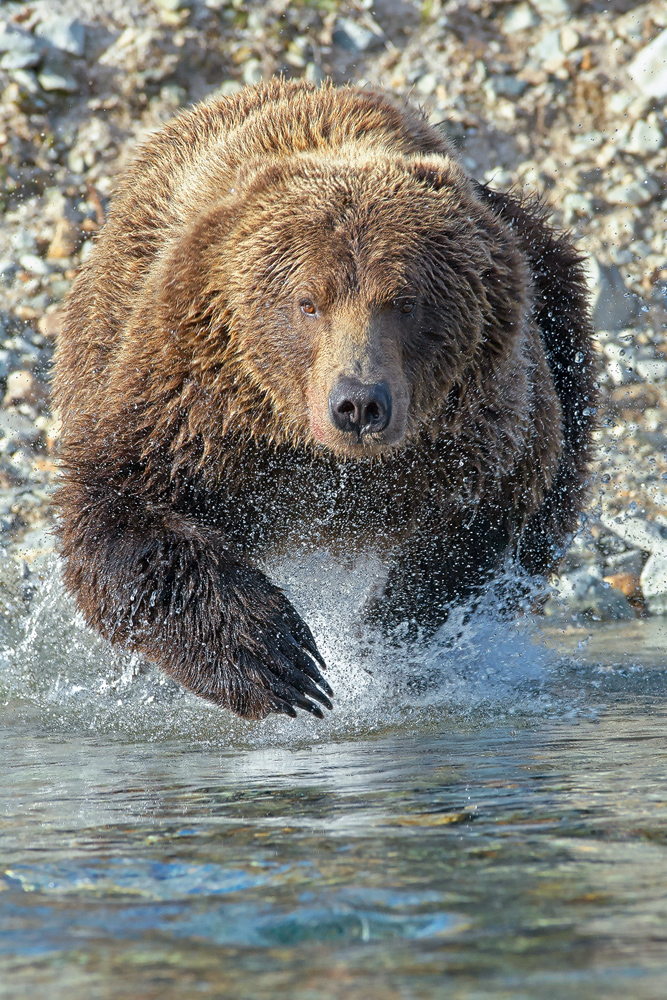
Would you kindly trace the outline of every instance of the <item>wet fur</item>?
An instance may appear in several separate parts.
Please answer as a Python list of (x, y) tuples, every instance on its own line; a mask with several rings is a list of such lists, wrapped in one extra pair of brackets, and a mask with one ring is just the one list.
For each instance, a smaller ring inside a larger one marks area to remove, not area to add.
[[(593, 421), (594, 367), (582, 262), (570, 242), (550, 229), (539, 206), (476, 184), (464, 174), (443, 138), (416, 113), (377, 92), (274, 81), (184, 112), (148, 141), (125, 176), (95, 250), (76, 281), (57, 353), (54, 391), (63, 422), (63, 481), (58, 497), (65, 580), (89, 623), (111, 640), (138, 650), (196, 693), (248, 717), (329, 704), (313, 637), (287, 600), (258, 568), (271, 553), (298, 543), (343, 551), (377, 548), (391, 565), (385, 590), (367, 612), (385, 626), (405, 617), (432, 628), (444, 620), (449, 602), (478, 591), (508, 555), (533, 575), (552, 571), (582, 508)], [(323, 444), (317, 435), (333, 370), (349, 347), (348, 330), (358, 332), (408, 398), (404, 431), (396, 444), (377, 442), (376, 453), (349, 455), (342, 437)], [(300, 334), (282, 303), (305, 271), (332, 312), (326, 342)], [(372, 310), (378, 297), (400, 292), (407, 279), (417, 285), (426, 309), (409, 338)], [(310, 222), (320, 213), (332, 237), (323, 242)]]

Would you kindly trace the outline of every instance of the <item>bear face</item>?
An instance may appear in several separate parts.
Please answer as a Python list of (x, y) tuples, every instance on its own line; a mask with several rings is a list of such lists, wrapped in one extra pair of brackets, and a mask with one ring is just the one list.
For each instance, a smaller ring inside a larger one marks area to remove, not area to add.
[(286, 427), (303, 444), (328, 451), (344, 460), (386, 455), (414, 439), (424, 424), (441, 415), (452, 387), (463, 384), (477, 355), (491, 353), (497, 364), (507, 359), (521, 333), (528, 281), (512, 233), (476, 200), (469, 181), (454, 160), (394, 157), (342, 150), (339, 156), (306, 154), (282, 159), (278, 165), (245, 165), (234, 180), (227, 199), (201, 220), (197, 228), (197, 264), (186, 263), (187, 277), (179, 283), (173, 275), (191, 255), (178, 249), (167, 270), (170, 289), (203, 280), (201, 298), (219, 295), (215, 310), (226, 315), (227, 359), (239, 359), (243, 380), (250, 377), (284, 435)]

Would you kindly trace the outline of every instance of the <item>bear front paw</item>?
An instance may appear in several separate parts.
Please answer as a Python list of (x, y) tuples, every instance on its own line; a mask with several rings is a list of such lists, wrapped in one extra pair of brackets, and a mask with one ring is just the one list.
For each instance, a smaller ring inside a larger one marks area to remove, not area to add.
[(326, 666), (308, 626), (281, 591), (264, 581), (262, 601), (245, 607), (232, 616), (232, 634), (227, 648), (232, 672), (226, 702), (237, 714), (251, 718), (262, 718), (273, 711), (295, 717), (297, 707), (323, 719), (321, 704), (331, 711), (333, 691), (318, 669)]

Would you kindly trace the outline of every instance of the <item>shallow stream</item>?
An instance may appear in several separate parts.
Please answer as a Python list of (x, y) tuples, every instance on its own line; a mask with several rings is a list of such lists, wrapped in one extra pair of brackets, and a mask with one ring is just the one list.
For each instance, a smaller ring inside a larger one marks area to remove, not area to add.
[(426, 649), (361, 642), (353, 628), (331, 630), (323, 611), (310, 617), (337, 693), (335, 711), (321, 723), (311, 717), (244, 723), (195, 699), (132, 660), (117, 658), (85, 631), (62, 594), (56, 570), (47, 568), (28, 617), (0, 618), (0, 750), (3, 772), (0, 800), (0, 996), (10, 998), (159, 998), (211, 996), (248, 1000), (365, 1000), (615, 998), (662, 1000), (667, 994), (667, 629), (659, 619), (609, 625), (556, 626), (549, 620), (500, 621), (490, 606), (455, 622)]

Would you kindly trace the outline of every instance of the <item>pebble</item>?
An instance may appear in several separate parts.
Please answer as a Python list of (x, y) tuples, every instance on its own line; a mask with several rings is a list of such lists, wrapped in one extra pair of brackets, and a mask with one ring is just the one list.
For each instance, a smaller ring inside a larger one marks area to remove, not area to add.
[(60, 259), (70, 257), (75, 251), (81, 235), (81, 231), (79, 227), (68, 219), (64, 217), (57, 222), (53, 238), (49, 246), (47, 253), (47, 258), (52, 259)]
[(532, 0), (532, 5), (537, 12), (542, 18), (553, 21), (558, 20), (563, 20), (571, 15), (571, 8), (567, 0)]
[(608, 620), (628, 620), (636, 618), (636, 613), (622, 593), (604, 581), (600, 570), (596, 567), (585, 567), (559, 577), (558, 592), (560, 600), (565, 602), (570, 610)]
[(14, 410), (0, 410), (0, 436), (19, 445), (35, 443), (41, 435), (39, 429), (34, 426), (33, 422), (23, 415)]
[(11, 373), (7, 378), (7, 388), (3, 402), (4, 407), (26, 403), (32, 406), (40, 406), (46, 402), (47, 396), (45, 388), (29, 370), (19, 370)]
[(526, 81), (510, 75), (497, 75), (489, 77), (485, 82), (484, 87), (488, 95), (498, 96), (513, 99), (518, 98), (526, 91), (528, 84)]
[(653, 196), (646, 182), (633, 181), (612, 187), (606, 193), (606, 198), (607, 202), (614, 205), (629, 206), (639, 206), (647, 203), (651, 201)]
[(643, 95), (661, 99), (667, 97), (667, 29), (665, 29), (638, 53), (628, 67), (628, 74)]
[(561, 34), (560, 29), (553, 29), (545, 34), (541, 40), (530, 49), (530, 55), (540, 63), (548, 64), (549, 66), (560, 64), (564, 61), (564, 55), (561, 45)]
[(581, 40), (579, 34), (575, 29), (568, 25), (567, 25), (560, 31), (560, 43), (563, 53), (569, 54), (578, 48)]
[(618, 268), (614, 266), (604, 267), (593, 257), (589, 257), (585, 267), (590, 291), (593, 323), (599, 329), (615, 332), (625, 329), (636, 315), (638, 308), (637, 297), (628, 289)]
[(362, 53), (381, 43), (381, 39), (370, 29), (348, 18), (343, 17), (337, 20), (332, 36), (332, 40), (339, 48), (352, 53)]
[(428, 96), (434, 92), (438, 83), (438, 76), (434, 73), (426, 73), (419, 78), (415, 85), (418, 92), (424, 96)]
[(261, 63), (258, 59), (249, 59), (245, 64), (243, 70), (243, 82), (247, 85), (254, 85), (260, 83), (263, 78), (263, 73)]
[(39, 276), (45, 276), (49, 274), (51, 270), (49, 266), (43, 259), (32, 253), (24, 253), (19, 258), (19, 263), (24, 270), (32, 274)]
[(48, 92), (59, 91), (67, 93), (76, 93), (80, 87), (74, 78), (51, 69), (46, 68), (36, 76), (42, 89)]
[(5, 23), (0, 23), (0, 52), (5, 53), (0, 60), (0, 67), (7, 70), (13, 70), (30, 68), (38, 65), (44, 52), (45, 46), (29, 33)]
[(36, 36), (43, 38), (58, 50), (80, 57), (84, 56), (85, 44), (85, 27), (80, 21), (63, 16), (54, 16), (43, 20), (36, 25), (35, 32)]
[(535, 27), (540, 23), (540, 19), (533, 8), (527, 3), (520, 3), (510, 9), (503, 18), (501, 24), (501, 30), (505, 35), (510, 36), (518, 32), (526, 30)]
[(192, 0), (155, 0), (157, 6), (164, 11), (171, 12), (175, 12), (181, 9), (189, 9), (192, 5)]
[(628, 152), (643, 155), (653, 153), (664, 146), (665, 138), (663, 131), (657, 124), (644, 120), (640, 120), (636, 122), (631, 131), (629, 141), (626, 147)]
[(636, 361), (635, 370), (640, 377), (646, 381), (653, 382), (663, 382), (667, 380), (667, 360), (649, 359)]

